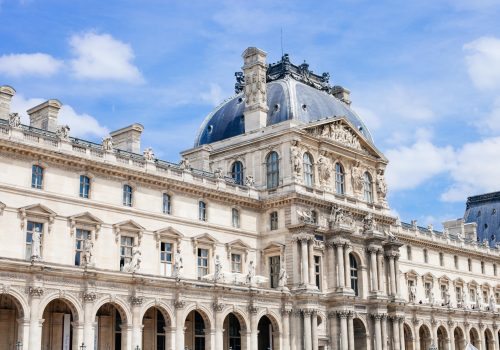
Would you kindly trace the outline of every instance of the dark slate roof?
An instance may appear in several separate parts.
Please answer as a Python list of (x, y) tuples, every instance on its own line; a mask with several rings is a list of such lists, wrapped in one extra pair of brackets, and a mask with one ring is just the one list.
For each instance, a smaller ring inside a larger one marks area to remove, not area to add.
[[(334, 119), (344, 117), (365, 136), (368, 141), (373, 143), (371, 134), (358, 115), (346, 104), (333, 95), (334, 91), (340, 87), (328, 85), (329, 74), (325, 73), (320, 76), (308, 70), (308, 65), (304, 63), (298, 67), (289, 62), (286, 54), (282, 60), (277, 63), (269, 65), (267, 72), (267, 104), (269, 108), (267, 119), (267, 126), (294, 119), (305, 123), (309, 123), (328, 118)], [(245, 133), (243, 115), (245, 103), (243, 94), (241, 91), (244, 78), (241, 74), (237, 74), (236, 95), (225, 101), (206, 117), (199, 130), (195, 142), (194, 147), (227, 139)]]
[(477, 225), (477, 231), (478, 241), (482, 242), (485, 238), (488, 239), (490, 246), (494, 246), (496, 242), (500, 242), (500, 192), (494, 192), (485, 194), (469, 197), (466, 204), (466, 210), (464, 216), (465, 222), (470, 223), (475, 222)]

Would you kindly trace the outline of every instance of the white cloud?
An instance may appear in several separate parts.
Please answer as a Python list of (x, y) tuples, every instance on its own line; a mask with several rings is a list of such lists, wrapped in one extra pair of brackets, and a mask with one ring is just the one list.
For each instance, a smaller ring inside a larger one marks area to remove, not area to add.
[(8, 76), (17, 77), (25, 75), (32, 75), (48, 77), (58, 72), (64, 63), (47, 54), (42, 53), (26, 54), (22, 54), (9, 54), (0, 56), (0, 74), (4, 74)]
[(145, 80), (137, 67), (133, 64), (134, 54), (132, 47), (128, 44), (120, 41), (107, 34), (99, 34), (91, 32), (87, 32), (79, 35), (73, 35), (70, 39), (70, 45), (76, 58), (70, 61), (72, 72), (76, 77), (84, 79), (125, 81), (133, 83), (141, 83)]
[(462, 49), (467, 53), (465, 58), (469, 75), (475, 86), (480, 89), (491, 89), (500, 88), (500, 39), (493, 37), (482, 37), (464, 45)]
[(210, 90), (207, 92), (202, 92), (200, 95), (202, 100), (215, 106), (219, 105), (223, 100), (223, 94), (222, 89), (219, 84), (211, 83), (210, 86)]
[(500, 96), (495, 101), (492, 109), (489, 114), (475, 124), (478, 129), (486, 133), (500, 133)]
[[(88, 136), (101, 137), (107, 135), (109, 132), (107, 128), (99, 124), (99, 122), (93, 117), (84, 113), (79, 115), (70, 105), (63, 105), (58, 116), (58, 124), (63, 125), (68, 125), (70, 128), (70, 135), (77, 137), (90, 137)], [(31, 98), (27, 99), (18, 93), (12, 98), (11, 107), (11, 111), (19, 113), (23, 124), (29, 125), (29, 118), (26, 111), (31, 108), (47, 100), (46, 99), (38, 98)]]

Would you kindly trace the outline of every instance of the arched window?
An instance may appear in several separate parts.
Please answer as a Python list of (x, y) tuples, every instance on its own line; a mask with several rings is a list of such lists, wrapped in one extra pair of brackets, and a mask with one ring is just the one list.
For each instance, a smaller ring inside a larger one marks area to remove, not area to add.
[(267, 188), (270, 189), (277, 187), (279, 183), (279, 160), (278, 155), (277, 153), (273, 151), (273, 152), (269, 153), (266, 159), (267, 181)]
[(304, 185), (307, 186), (312, 187), (314, 184), (313, 162), (313, 158), (310, 154), (306, 152), (303, 156), (303, 161), (304, 181)]
[(41, 166), (37, 165), (33, 165), (32, 168), (32, 182), (31, 186), (32, 188), (41, 189), (43, 185), (43, 170), (44, 170)]
[(171, 197), (169, 194), (165, 193), (164, 192), (162, 197), (163, 201), (162, 205), (163, 213), (165, 214), (171, 214)]
[(344, 170), (341, 164), (336, 162), (335, 167), (335, 179), (336, 193), (339, 194), (344, 194), (345, 191)]
[(132, 206), (133, 190), (131, 186), (129, 185), (124, 185), (123, 188), (123, 205), (131, 207)]
[(206, 203), (203, 201), (199, 201), (199, 220), (201, 221), (205, 221), (207, 220)]
[(363, 176), (363, 184), (364, 196), (364, 200), (369, 203), (373, 203), (373, 191), (372, 180), (371, 175), (367, 172), (365, 172)]
[(356, 296), (360, 295), (359, 294), (358, 281), (358, 265), (356, 259), (353, 254), (349, 254), (350, 269), (350, 273), (351, 289), (353, 289)]
[(80, 177), (80, 197), (85, 198), (89, 198), (90, 190), (90, 179), (88, 176), (82, 175)]
[(231, 176), (235, 182), (235, 183), (239, 185), (243, 185), (244, 174), (243, 171), (243, 166), (242, 162), (238, 161), (236, 161), (232, 164), (231, 169)]

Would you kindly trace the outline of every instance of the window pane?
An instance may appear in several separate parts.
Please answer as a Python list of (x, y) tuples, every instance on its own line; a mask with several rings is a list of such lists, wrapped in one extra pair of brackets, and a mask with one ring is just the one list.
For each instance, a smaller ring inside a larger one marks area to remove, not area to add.
[(243, 185), (243, 166), (241, 162), (239, 161), (235, 161), (237, 162), (234, 162), (231, 168), (231, 176), (234, 180), (236, 184)]
[(267, 157), (266, 163), (267, 179), (267, 188), (271, 189), (277, 187), (279, 182), (279, 165), (278, 154), (275, 152), (271, 152)]

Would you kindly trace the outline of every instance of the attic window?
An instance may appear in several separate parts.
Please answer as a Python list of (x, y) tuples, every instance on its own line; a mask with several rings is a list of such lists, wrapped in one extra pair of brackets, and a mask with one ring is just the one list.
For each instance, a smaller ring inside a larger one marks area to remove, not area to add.
[(275, 104), (274, 107), (274, 112), (278, 112), (280, 109), (280, 104)]
[(363, 131), (363, 127), (361, 126), (359, 126), (358, 129), (360, 132)]
[(492, 210), (491, 216), (492, 215), (496, 214), (496, 210), (494, 207)]
[(238, 103), (239, 104), (243, 102), (243, 98), (241, 97), (239, 97), (237, 101)]
[(209, 134), (212, 133), (213, 129), (213, 125), (209, 125), (207, 129)]
[(486, 230), (488, 228), (488, 224), (484, 224), (484, 229)]
[(302, 104), (302, 108), (305, 112), (307, 109), (307, 105), (306, 104)]

